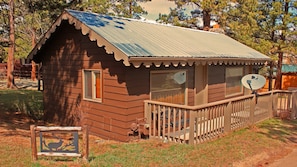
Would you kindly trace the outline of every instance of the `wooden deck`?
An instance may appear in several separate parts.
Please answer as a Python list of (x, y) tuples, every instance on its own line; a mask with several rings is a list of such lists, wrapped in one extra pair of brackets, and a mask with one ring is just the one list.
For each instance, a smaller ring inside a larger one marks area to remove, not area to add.
[[(288, 110), (294, 110), (297, 114), (296, 104), (294, 108), (291, 102), (293, 97), (297, 97), (297, 92), (292, 97), (292, 92), (269, 92), (267, 93), (263, 93), (259, 96), (257, 102), (253, 96), (254, 95), (250, 95), (243, 97), (231, 99), (209, 104), (197, 106), (188, 106), (171, 104), (158, 102), (154, 102), (150, 105), (146, 106), (147, 111), (155, 111), (153, 112), (146, 112), (152, 114), (148, 119), (154, 124), (150, 124), (150, 137), (157, 137), (166, 140), (183, 143), (188, 143), (192, 144), (204, 142), (218, 137), (223, 134), (245, 127), (272, 117), (277, 115), (275, 114), (283, 109)], [(156, 118), (157, 114), (166, 116), (163, 118)], [(283, 102), (280, 103), (280, 98)], [(284, 100), (285, 97), (288, 100)]]

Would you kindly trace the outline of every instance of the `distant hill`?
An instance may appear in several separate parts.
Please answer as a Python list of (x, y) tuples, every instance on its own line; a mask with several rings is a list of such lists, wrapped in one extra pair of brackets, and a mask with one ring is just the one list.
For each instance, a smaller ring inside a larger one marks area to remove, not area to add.
[(151, 20), (155, 20), (159, 17), (159, 13), (165, 14), (169, 14), (170, 10), (170, 8), (174, 8), (177, 6), (174, 3), (174, 2), (166, 0), (151, 0), (153, 1), (143, 3), (143, 2), (138, 3), (149, 13), (147, 15), (143, 15), (144, 18)]
[[(141, 16), (148, 20), (153, 20), (154, 22), (157, 18), (158, 19), (160, 13), (163, 14), (169, 14), (170, 10), (170, 8), (175, 8), (176, 6), (174, 2), (173, 1), (163, 0), (153, 0), (149, 2), (139, 2), (139, 4), (149, 13), (146, 15)], [(189, 4), (184, 7), (186, 8), (185, 13), (186, 15), (191, 16), (191, 11), (196, 10), (197, 10), (197, 7), (198, 6)], [(198, 22), (197, 25), (202, 27), (203, 26), (203, 22), (202, 18), (198, 18)], [(212, 20), (211, 25), (213, 25), (218, 24)]]

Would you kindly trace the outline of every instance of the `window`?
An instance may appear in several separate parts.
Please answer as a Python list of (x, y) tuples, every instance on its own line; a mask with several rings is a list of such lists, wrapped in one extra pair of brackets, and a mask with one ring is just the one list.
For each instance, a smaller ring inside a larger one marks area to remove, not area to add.
[(101, 101), (102, 99), (102, 80), (101, 71), (97, 70), (83, 70), (83, 85), (84, 99), (88, 99), (97, 101)]
[(226, 91), (225, 95), (228, 96), (236, 95), (244, 93), (243, 92), (243, 87), (242, 89), (241, 79), (243, 75), (243, 67), (226, 67), (226, 73), (225, 77), (226, 83)]
[(151, 83), (150, 88), (151, 96), (151, 100), (156, 100), (156, 101), (172, 103), (177, 104), (184, 104), (186, 103), (185, 99), (186, 99), (186, 82), (187, 78), (186, 75), (186, 71), (164, 71), (160, 72), (151, 72)]

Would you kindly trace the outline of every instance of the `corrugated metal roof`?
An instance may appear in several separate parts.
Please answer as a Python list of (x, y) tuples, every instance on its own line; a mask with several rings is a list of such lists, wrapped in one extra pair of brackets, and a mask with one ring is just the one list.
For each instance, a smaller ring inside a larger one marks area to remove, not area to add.
[[(154, 23), (150, 23), (131, 19), (114, 17), (86, 12), (70, 10), (64, 11), (64, 13), (52, 27), (50, 31), (46, 35), (47, 39), (55, 30), (55, 27), (60, 25), (61, 20), (69, 20), (69, 23), (74, 23), (77, 29), (81, 29), (83, 34), (89, 34), (90, 40), (97, 40), (98, 46), (108, 46), (106, 49), (108, 53), (115, 53), (115, 60), (124, 60), (124, 64), (128, 66), (132, 63), (136, 66), (138, 66), (145, 61), (152, 60), (148, 65), (167, 62), (172, 63), (168, 60), (179, 60), (176, 64), (184, 63), (190, 61), (197, 63), (197, 61), (204, 61), (204, 63), (224, 63), (228, 64), (251, 63), (263, 63), (268, 60), (271, 60), (267, 56), (223, 34), (216, 33), (160, 24)], [(39, 50), (46, 39), (46, 37), (38, 48)], [(34, 51), (31, 54), (36, 54), (37, 50)], [(158, 58), (158, 63), (154, 60)], [(163, 62), (159, 59), (164, 59)]]
[(282, 65), (282, 73), (297, 73), (297, 65), (283, 64)]

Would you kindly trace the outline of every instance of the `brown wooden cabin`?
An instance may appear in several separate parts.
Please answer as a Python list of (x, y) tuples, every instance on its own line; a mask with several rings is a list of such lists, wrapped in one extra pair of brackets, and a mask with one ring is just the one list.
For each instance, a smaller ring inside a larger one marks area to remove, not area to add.
[(297, 65), (293, 64), (283, 64), (282, 67), (282, 86), (281, 84), (282, 90), (290, 90), (297, 89)]
[(31, 52), (28, 57), (38, 63), (42, 63), (45, 120), (63, 125), (80, 125), (85, 124), (89, 125), (91, 133), (106, 139), (113, 139), (121, 141), (127, 141), (131, 123), (135, 122), (136, 118), (144, 118), (144, 100), (153, 100), (186, 105), (198, 105), (242, 95), (248, 92), (242, 86), (240, 80), (243, 75), (253, 72), (253, 67), (269, 61), (268, 57), (222, 34), (215, 33), (140, 21), (131, 19), (113, 17), (91, 13), (71, 10), (65, 10)]

